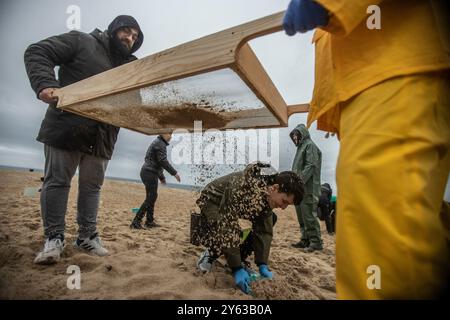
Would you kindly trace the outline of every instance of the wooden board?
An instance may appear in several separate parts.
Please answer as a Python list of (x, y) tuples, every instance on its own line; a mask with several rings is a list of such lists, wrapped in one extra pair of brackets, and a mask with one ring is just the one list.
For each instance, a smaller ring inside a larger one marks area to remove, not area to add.
[(267, 107), (279, 121), (281, 126), (287, 126), (288, 118), (287, 111), (287, 107), (285, 102), (256, 56), (248, 44), (244, 44), (240, 49), (238, 53), (236, 63), (234, 67), (236, 71), (252, 90), (264, 103)]
[(310, 108), (310, 105), (308, 104), (299, 104), (297, 105), (289, 105), (287, 109), (288, 117), (295, 113), (308, 113)]

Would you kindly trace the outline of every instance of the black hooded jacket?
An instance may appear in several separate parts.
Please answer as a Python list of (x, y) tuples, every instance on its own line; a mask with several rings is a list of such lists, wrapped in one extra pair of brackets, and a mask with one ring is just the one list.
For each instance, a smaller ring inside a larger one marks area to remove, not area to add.
[(161, 181), (165, 179), (163, 172), (164, 169), (174, 176), (178, 173), (172, 166), (169, 162), (167, 158), (167, 146), (168, 144), (160, 134), (150, 145), (146, 153), (145, 160), (141, 170), (147, 171), (157, 175)]
[(332, 208), (331, 200), (332, 194), (332, 190), (330, 184), (326, 183), (325, 183), (321, 185), (321, 194), (319, 198), (318, 207), (318, 216), (320, 220), (326, 220), (329, 215), (330, 217), (330, 215)]
[[(59, 88), (69, 85), (131, 61), (136, 60), (132, 53), (138, 50), (143, 41), (143, 35), (137, 22), (131, 16), (119, 16), (112, 22), (107, 30), (103, 32), (97, 29), (89, 34), (77, 31), (73, 31), (60, 35), (51, 37), (29, 46), (24, 55), (25, 66), (31, 85), (37, 96), (44, 88)], [(106, 124), (55, 108), (57, 104), (50, 104), (41, 125), (37, 140), (48, 145), (65, 150), (77, 150), (98, 157), (107, 159), (111, 158), (119, 130), (118, 127)], [(125, 26), (133, 27), (139, 30), (139, 36), (130, 52), (126, 55), (117, 48), (117, 44), (113, 40), (118, 29)], [(55, 66), (59, 66), (58, 79), (56, 79), (54, 70)]]

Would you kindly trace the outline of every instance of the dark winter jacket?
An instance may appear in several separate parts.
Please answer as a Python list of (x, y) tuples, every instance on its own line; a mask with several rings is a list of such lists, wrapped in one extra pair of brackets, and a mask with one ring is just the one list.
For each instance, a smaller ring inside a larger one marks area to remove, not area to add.
[(331, 187), (328, 183), (324, 183), (321, 187), (321, 196), (320, 194), (317, 210), (319, 219), (324, 220), (330, 215), (332, 208), (331, 200), (332, 196), (332, 191)]
[[(137, 59), (132, 54), (142, 45), (143, 35), (141, 31), (131, 51), (125, 56), (122, 48), (117, 48), (117, 42), (113, 41), (116, 31), (121, 27), (127, 26), (136, 28), (140, 30), (139, 26), (133, 18), (128, 16), (118, 16), (110, 25), (108, 30), (103, 32), (97, 29), (89, 34), (77, 31), (72, 31), (68, 33), (51, 37), (29, 46), (24, 54), (25, 66), (31, 85), (37, 96), (44, 88), (57, 88), (64, 87), (115, 67)], [(38, 135), (37, 140), (48, 145), (65, 150), (76, 150), (99, 157), (107, 159), (111, 158), (119, 130), (120, 128), (93, 120), (68, 112), (57, 109), (55, 103), (49, 105)], [(55, 66), (59, 66), (58, 79), (56, 79), (54, 71)]]
[(158, 136), (151, 144), (148, 149), (145, 158), (145, 162), (143, 165), (141, 170), (143, 170), (154, 173), (158, 176), (160, 180), (165, 180), (163, 172), (164, 169), (172, 175), (176, 175), (177, 171), (172, 167), (167, 158), (167, 145), (169, 145), (162, 136)]

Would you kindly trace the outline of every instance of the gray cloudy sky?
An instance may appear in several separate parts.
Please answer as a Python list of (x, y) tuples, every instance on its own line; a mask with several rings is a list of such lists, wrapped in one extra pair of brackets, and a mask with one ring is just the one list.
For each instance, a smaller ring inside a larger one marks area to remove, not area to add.
[[(286, 9), (290, 0), (229, 0), (225, 1), (195, 0), (184, 1), (178, 0), (109, 0), (83, 1), (65, 0), (42, 0), (38, 1), (18, 0), (0, 0), (0, 26), (2, 31), (0, 37), (4, 49), (0, 61), (0, 120), (0, 165), (16, 166), (34, 168), (44, 168), (43, 146), (35, 140), (39, 128), (47, 106), (37, 99), (29, 84), (23, 64), (23, 53), (28, 45), (50, 36), (68, 32), (66, 22), (71, 14), (65, 13), (70, 5), (77, 5), (81, 10), (81, 31), (90, 32), (95, 28), (106, 29), (108, 25), (117, 15), (124, 14), (132, 15), (138, 20), (145, 35), (144, 44), (136, 54), (140, 58), (224, 29)], [(250, 44), (282, 95), (288, 104), (302, 103), (310, 101), (314, 78), (314, 49), (311, 43), (312, 33), (288, 37), (281, 32), (253, 40)], [(139, 179), (139, 172), (147, 147), (154, 138), (122, 129), (120, 133), (113, 158), (108, 167), (107, 175), (124, 178)], [(335, 168), (339, 146), (336, 138), (324, 139), (325, 133), (311, 129), (312, 139), (317, 143), (323, 154), (322, 181), (331, 183), (335, 190)], [(279, 130), (280, 170), (289, 169), (296, 149), (288, 138), (289, 131), (296, 125), (306, 121), (306, 115), (295, 115), (290, 117), (289, 128), (284, 128)], [(180, 169), (184, 184), (195, 180), (193, 171), (185, 166)]]

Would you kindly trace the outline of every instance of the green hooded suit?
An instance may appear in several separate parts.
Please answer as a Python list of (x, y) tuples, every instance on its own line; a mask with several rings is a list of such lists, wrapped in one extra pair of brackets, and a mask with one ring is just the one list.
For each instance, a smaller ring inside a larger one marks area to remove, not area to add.
[(302, 240), (317, 248), (322, 248), (322, 243), (320, 229), (320, 225), (317, 218), (317, 206), (319, 197), (321, 193), (321, 182), (320, 182), (322, 158), (321, 151), (311, 139), (308, 131), (305, 125), (300, 124), (290, 133), (290, 137), (294, 140), (294, 136), (299, 136), (299, 141), (297, 146), (297, 150), (292, 167), (292, 171), (300, 175), (304, 183), (305, 189), (305, 195), (301, 204), (296, 207), (297, 216), (299, 221)]

